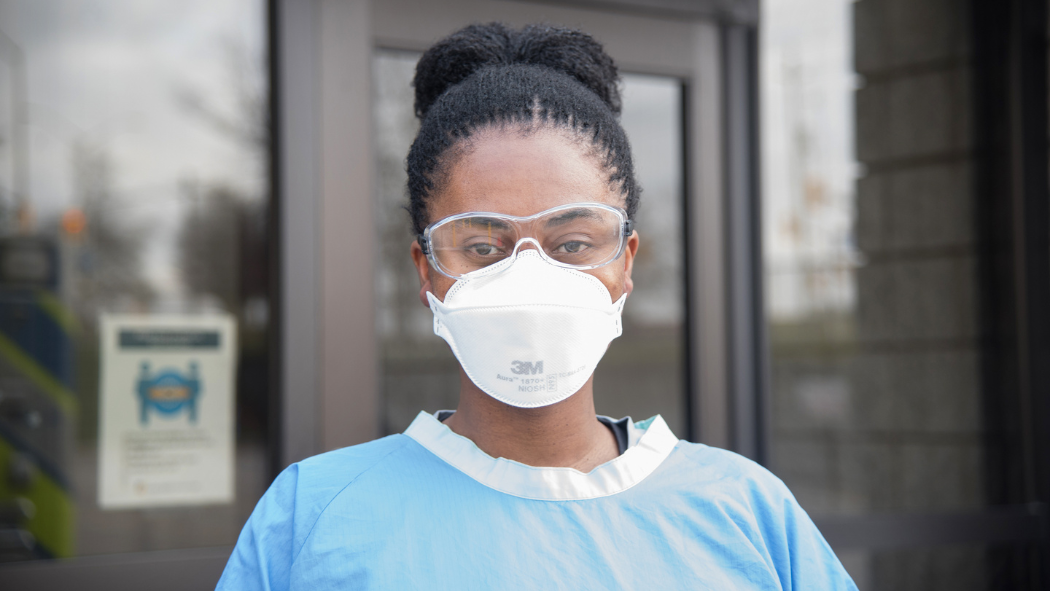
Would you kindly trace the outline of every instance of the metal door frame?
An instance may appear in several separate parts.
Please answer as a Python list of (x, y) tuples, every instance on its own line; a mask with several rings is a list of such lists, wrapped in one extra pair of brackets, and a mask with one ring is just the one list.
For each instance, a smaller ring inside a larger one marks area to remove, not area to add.
[[(729, 291), (709, 287), (727, 285), (727, 269), (723, 90), (723, 30), (728, 24), (756, 18), (758, 0), (582, 0), (554, 3), (495, 0), (383, 0), (269, 0), (274, 198), (277, 282), (274, 295), (276, 356), (275, 469), (320, 452), (373, 439), (379, 432), (378, 364), (373, 319), (372, 183), (371, 62), (374, 47), (419, 50), (466, 23), (499, 19), (513, 24), (543, 21), (579, 26), (597, 36), (625, 71), (678, 77), (685, 83), (686, 192), (688, 236), (688, 384), (693, 439), (722, 447), (732, 446), (730, 379), (727, 362)], [(21, 563), (0, 568), (4, 583), (18, 589), (212, 588), (228, 558), (230, 546), (88, 557), (52, 562)]]

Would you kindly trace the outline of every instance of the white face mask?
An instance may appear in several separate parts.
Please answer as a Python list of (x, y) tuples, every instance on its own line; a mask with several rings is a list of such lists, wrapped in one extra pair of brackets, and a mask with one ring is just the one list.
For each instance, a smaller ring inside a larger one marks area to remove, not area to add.
[(575, 270), (556, 266), (546, 261), (537, 250), (518, 251), (517, 256), (461, 277), (448, 292), (443, 303), (428, 291), (427, 296), (434, 315), (434, 332), (448, 342), (467, 375), (479, 388), (496, 399), (515, 407), (532, 408), (558, 403), (577, 392), (590, 377), (611, 341), (622, 333), (621, 314), (627, 294), (613, 304), (609, 290), (597, 278)]

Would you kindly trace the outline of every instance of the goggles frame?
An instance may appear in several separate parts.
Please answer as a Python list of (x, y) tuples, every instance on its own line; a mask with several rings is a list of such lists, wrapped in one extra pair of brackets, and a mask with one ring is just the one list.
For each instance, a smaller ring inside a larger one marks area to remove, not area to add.
[[(519, 237), (511, 253), (499, 262), (516, 257), (522, 242), (532, 242), (545, 260), (559, 267), (581, 270), (600, 268), (620, 258), (626, 246), (627, 240), (634, 232), (634, 221), (629, 218), (625, 210), (619, 207), (597, 202), (580, 202), (556, 206), (529, 216), (522, 217), (492, 212), (466, 212), (449, 216), (428, 225), (422, 234), (417, 234), (416, 239), (431, 266), (442, 274), (453, 279), (458, 279), (470, 273), (455, 275), (445, 269), (436, 259), (431, 241), (433, 231), (449, 223), (472, 217), (487, 217), (507, 220), (517, 224), (525, 223), (556, 212), (584, 207), (595, 207), (607, 210), (617, 215), (621, 219), (619, 243), (614, 255), (602, 263), (591, 265), (577, 265), (558, 261), (547, 255), (534, 236), (525, 236)], [(485, 269), (492, 265), (475, 270)]]

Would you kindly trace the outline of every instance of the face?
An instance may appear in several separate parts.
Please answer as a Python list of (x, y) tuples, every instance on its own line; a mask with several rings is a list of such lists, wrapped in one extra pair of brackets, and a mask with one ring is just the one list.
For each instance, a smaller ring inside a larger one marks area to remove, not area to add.
[[(432, 195), (427, 204), (430, 223), (458, 213), (485, 211), (525, 217), (559, 205), (583, 202), (596, 202), (623, 207), (624, 199), (618, 189), (610, 186), (606, 172), (584, 146), (556, 131), (538, 131), (525, 135), (515, 131), (487, 130), (473, 136), (471, 146), (450, 165), (442, 189)], [(583, 271), (599, 279), (609, 291), (613, 302), (632, 291), (631, 270), (639, 242), (636, 231), (629, 239), (621, 257), (602, 267)], [(441, 301), (455, 281), (432, 268), (417, 242), (412, 242), (411, 253), (421, 284), (420, 301), (429, 306), (426, 295), (429, 290)], [(527, 242), (521, 248), (532, 248)]]

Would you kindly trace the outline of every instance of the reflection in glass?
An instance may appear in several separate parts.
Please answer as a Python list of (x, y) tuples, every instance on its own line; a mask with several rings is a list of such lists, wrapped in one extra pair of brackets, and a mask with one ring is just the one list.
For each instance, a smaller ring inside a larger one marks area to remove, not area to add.
[(676, 78), (626, 74), (623, 78), (623, 109), (621, 121), (630, 141), (638, 179), (642, 189), (640, 206), (635, 218), (640, 244), (632, 275), (635, 287), (625, 308), (623, 335), (612, 343), (595, 375), (596, 406), (599, 412), (613, 417), (630, 416), (640, 420), (660, 413), (677, 436), (686, 437), (684, 346), (685, 342), (683, 200), (683, 155), (682, 86)]
[[(886, 22), (885, 4), (808, 0), (767, 0), (762, 27), (763, 157), (763, 229), (767, 319), (771, 348), (771, 466), (812, 515), (976, 511), (987, 505), (989, 441), (982, 423), (972, 211), (968, 164), (951, 155), (966, 153), (970, 112), (967, 83), (941, 93), (927, 92), (931, 74), (914, 69), (914, 64), (931, 63), (924, 49), (904, 43), (890, 51), (886, 42), (935, 20), (946, 36), (970, 26), (951, 9), (929, 2), (903, 3)], [(851, 569), (862, 589), (866, 580), (879, 589), (927, 588), (976, 589), (988, 586), (988, 558), (978, 549), (879, 556)], [(965, 81), (968, 70), (946, 55), (940, 58)], [(944, 115), (938, 126), (926, 125), (932, 112)], [(937, 50), (956, 51), (957, 43)]]
[[(0, 0), (0, 464), (11, 468), (0, 475), (0, 530), (19, 532), (0, 539), (0, 561), (231, 544), (270, 477), (266, 457), (269, 272), (267, 263), (268, 141), (263, 4), (254, 0), (168, 2)], [(100, 313), (201, 315), (221, 312), (233, 315), (238, 325), (236, 503), (225, 506), (104, 511), (96, 504), (99, 361), (98, 320)]]
[(1018, 573), (1009, 556), (1038, 554), (1038, 544), (1014, 543), (980, 544), (966, 543), (946, 546), (872, 550), (847, 550), (837, 554), (860, 590), (924, 591), (933, 590), (1038, 588), (1030, 579), (1018, 586), (1010, 586), (1010, 576), (1018, 576), (1018, 580), (1025, 581), (1032, 573)]
[[(613, 342), (596, 372), (595, 387), (597, 412), (616, 417), (630, 415), (637, 419), (661, 413), (675, 432), (685, 436), (683, 347), (684, 302), (681, 219), (683, 186), (682, 179), (680, 83), (672, 78), (628, 75), (624, 79), (623, 124), (631, 140), (638, 176), (644, 190), (636, 226), (642, 241), (634, 270), (635, 288), (624, 311), (624, 334)], [(420, 304), (418, 279), (408, 254), (412, 238), (407, 212), (405, 159), (418, 126), (413, 113), (412, 77), (418, 54), (405, 52), (377, 51), (373, 63), (376, 147), (378, 177), (375, 212), (382, 242), (376, 267), (377, 331), (381, 353), (385, 432), (402, 432), (420, 410), (454, 409), (458, 403), (459, 383), (458, 364), (447, 345), (433, 333), (431, 312)]]

